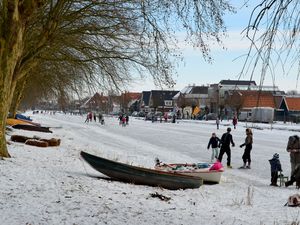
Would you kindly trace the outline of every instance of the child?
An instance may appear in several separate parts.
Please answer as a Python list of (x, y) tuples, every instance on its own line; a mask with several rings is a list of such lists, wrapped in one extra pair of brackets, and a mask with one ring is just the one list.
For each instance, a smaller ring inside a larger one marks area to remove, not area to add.
[(210, 138), (207, 148), (208, 150), (211, 144), (212, 148), (211, 162), (213, 162), (214, 158), (216, 158), (217, 159), (219, 154), (218, 147), (220, 140), (216, 135), (215, 133), (212, 133), (212, 137)]
[(271, 182), (270, 186), (278, 186), (277, 183), (278, 175), (278, 171), (282, 172), (281, 164), (279, 158), (279, 154), (277, 153), (276, 152), (273, 156), (273, 158), (269, 160), (271, 167)]

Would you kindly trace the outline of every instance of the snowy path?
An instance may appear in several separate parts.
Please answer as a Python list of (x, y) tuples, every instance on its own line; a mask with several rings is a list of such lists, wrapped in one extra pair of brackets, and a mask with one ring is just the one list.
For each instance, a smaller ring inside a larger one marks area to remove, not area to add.
[[(103, 127), (98, 123), (84, 124), (85, 117), (56, 114), (57, 115), (33, 115), (34, 120), (53, 127), (53, 134), (34, 133), (23, 131), (13, 132), (28, 135), (36, 134), (43, 137), (60, 137), (63, 143), (60, 147), (43, 149), (16, 143), (12, 143), (9, 148), (13, 158), (0, 161), (1, 187), (0, 208), (3, 215), (0, 219), (0, 224), (16, 225), (23, 224), (127, 224), (188, 224), (289, 224), (293, 221), (300, 221), (298, 208), (282, 207), (289, 195), (297, 192), (296, 187), (284, 188), (277, 188), (269, 187), (270, 171), (268, 160), (277, 151), (280, 155), (281, 161), (285, 174), (289, 174), (289, 157), (285, 150), (287, 138), (295, 133), (285, 130), (270, 129), (258, 130), (254, 129), (254, 143), (252, 155), (253, 164), (251, 170), (241, 170), (237, 169), (242, 163), (243, 149), (239, 148), (245, 137), (243, 124), (240, 123), (236, 130), (231, 131), (237, 147), (232, 148), (232, 164), (234, 169), (225, 171), (221, 185), (205, 185), (195, 190), (186, 190), (172, 191), (151, 187), (133, 185), (96, 178), (101, 176), (80, 159), (79, 154), (81, 150), (134, 165), (141, 165), (152, 168), (155, 156), (166, 162), (190, 162), (209, 161), (210, 153), (206, 148), (211, 133), (216, 132), (219, 137), (226, 131), (227, 126), (221, 126), (219, 131), (211, 122), (190, 122), (181, 121), (175, 124), (155, 123), (131, 118), (129, 127), (120, 127), (116, 118), (106, 118), (106, 123)], [(156, 191), (172, 198), (170, 202), (163, 202), (148, 195)], [(254, 197), (247, 197), (248, 188)], [(226, 165), (226, 155), (222, 161)], [(251, 206), (246, 203), (250, 199)], [(228, 126), (228, 121), (223, 123)]]

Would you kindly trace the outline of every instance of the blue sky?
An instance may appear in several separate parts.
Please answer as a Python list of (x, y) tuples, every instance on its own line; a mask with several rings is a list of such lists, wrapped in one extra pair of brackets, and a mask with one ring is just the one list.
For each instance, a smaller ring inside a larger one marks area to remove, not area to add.
[[(177, 69), (178, 75), (173, 77), (177, 83), (174, 89), (179, 90), (183, 89), (186, 85), (192, 84), (199, 85), (204, 85), (218, 82), (223, 79), (237, 79), (242, 69), (245, 58), (244, 56), (247, 52), (250, 42), (244, 38), (242, 32), (248, 23), (252, 9), (259, 0), (254, 0), (248, 1), (248, 7), (244, 6), (244, 0), (231, 0), (230, 2), (236, 7), (237, 13), (224, 16), (227, 28), (228, 36), (222, 40), (227, 49), (223, 50), (219, 45), (211, 45), (211, 55), (214, 61), (211, 65), (205, 61), (202, 56), (200, 50), (197, 50), (190, 46), (185, 46), (183, 49), (184, 62)], [(276, 76), (275, 85), (277, 86), (282, 90), (296, 90), (300, 91), (299, 86), (297, 89), (297, 75), (295, 69), (290, 71), (289, 74), (283, 74), (282, 69), (276, 68)], [(141, 91), (146, 90), (157, 89), (149, 77), (149, 79), (138, 82), (134, 84), (128, 89), (131, 91)], [(274, 85), (270, 74), (267, 74), (264, 85)], [(254, 79), (258, 85), (260, 81), (260, 75), (258, 70), (254, 75)], [(250, 80), (250, 74), (247, 74), (240, 79)]]

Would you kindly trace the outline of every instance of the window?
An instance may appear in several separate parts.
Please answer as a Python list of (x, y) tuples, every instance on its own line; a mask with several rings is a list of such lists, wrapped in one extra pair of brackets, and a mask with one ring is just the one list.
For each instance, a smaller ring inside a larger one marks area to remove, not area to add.
[(165, 106), (172, 106), (172, 100), (165, 100), (164, 103)]

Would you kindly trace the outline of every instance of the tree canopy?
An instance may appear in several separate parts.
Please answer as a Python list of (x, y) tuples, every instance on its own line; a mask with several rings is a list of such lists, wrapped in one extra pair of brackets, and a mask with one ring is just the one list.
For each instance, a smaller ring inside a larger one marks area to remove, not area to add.
[(299, 37), (300, 21), (299, 16), (300, 6), (300, 2), (296, 0), (261, 0), (259, 4), (253, 9), (249, 22), (249, 25), (246, 30), (246, 36), (251, 40), (251, 44), (246, 62), (242, 72), (251, 72), (251, 78), (257, 70), (261, 75), (261, 84), (263, 84), (267, 71), (272, 75), (273, 80), (275, 80), (276, 74), (280, 68), (280, 75), (285, 74), (283, 75), (289, 74), (292, 69), (296, 69), (297, 73), (297, 81), (299, 77), (300, 68), (299, 53), (300, 41)]
[(41, 71), (41, 76), (55, 76), (49, 80), (57, 81), (57, 91), (61, 89), (59, 82), (64, 80), (61, 76), (66, 75), (66, 71), (52, 75), (49, 69), (64, 65), (68, 68), (74, 68), (71, 74), (76, 75), (83, 75), (69, 80), (73, 84), (78, 78), (88, 78), (85, 80), (97, 80), (100, 84), (117, 86), (132, 78), (132, 74), (136, 72), (142, 76), (148, 74), (153, 77), (156, 84), (162, 84), (171, 86), (175, 83), (172, 78), (174, 61), (178, 56), (177, 50), (177, 42), (175, 34), (182, 31), (186, 32), (186, 41), (199, 48), (206, 59), (210, 60), (208, 40), (214, 40), (220, 44), (222, 34), (226, 31), (223, 19), (223, 15), (228, 11), (234, 11), (226, 0), (213, 0), (209, 1), (195, 0), (180, 1), (156, 0), (59, 0), (0, 0), (0, 78), (0, 126), (0, 155), (9, 156), (6, 149), (4, 132), (6, 118), (14, 96), (19, 86), (18, 82), (25, 82), (38, 75), (35, 70)]

